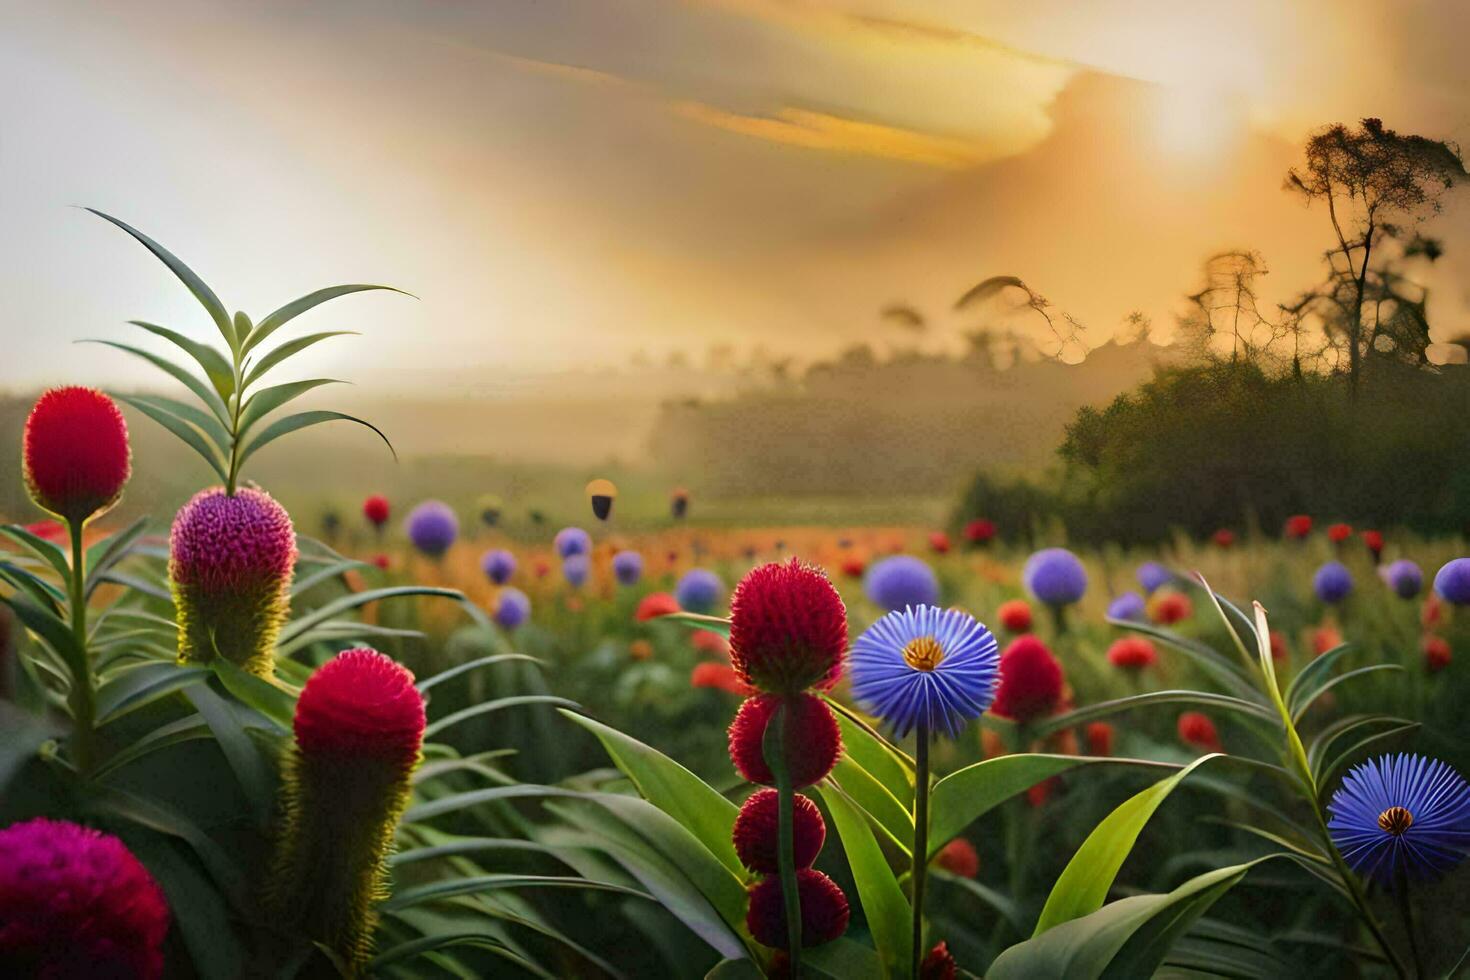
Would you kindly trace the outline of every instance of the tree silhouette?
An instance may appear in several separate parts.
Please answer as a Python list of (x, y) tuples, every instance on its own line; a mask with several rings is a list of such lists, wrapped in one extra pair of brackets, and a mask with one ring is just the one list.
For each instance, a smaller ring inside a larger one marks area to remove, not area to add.
[[(1392, 268), (1395, 261), (1419, 256), (1434, 260), (1438, 248), (1415, 248), (1422, 240), (1411, 228), (1441, 209), (1442, 194), (1467, 175), (1458, 145), (1415, 135), (1401, 135), (1374, 118), (1364, 118), (1356, 130), (1339, 123), (1311, 135), (1306, 145), (1304, 166), (1289, 170), (1285, 186), (1301, 194), (1308, 204), (1324, 203), (1337, 243), (1324, 254), (1329, 268), (1327, 282), (1284, 309), (1290, 316), (1316, 312), (1347, 349), (1351, 392), (1358, 392), (1363, 354), (1372, 351), (1422, 358), (1429, 328), (1423, 317), (1424, 295), (1413, 296), (1408, 281)], [(1381, 251), (1388, 242), (1398, 242), (1397, 254)], [(1373, 315), (1371, 327), (1365, 323), (1365, 309)], [(1377, 249), (1379, 266), (1373, 265)]]

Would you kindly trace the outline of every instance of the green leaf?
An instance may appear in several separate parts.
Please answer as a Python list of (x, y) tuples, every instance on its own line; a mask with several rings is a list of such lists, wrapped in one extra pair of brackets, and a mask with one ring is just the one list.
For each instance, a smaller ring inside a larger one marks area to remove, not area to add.
[(68, 601), (65, 594), (55, 586), (24, 569), (5, 561), (0, 561), (0, 579), (10, 583), (14, 587), (26, 593), (43, 609), (58, 618)]
[(580, 709), (580, 704), (565, 698), (548, 695), (515, 695), (484, 702), (467, 707), (437, 720), (425, 728), (424, 737), (427, 739), (435, 737), (447, 728), (479, 716), (519, 705), (542, 704), (551, 704), (565, 708)]
[(204, 403), (222, 424), (228, 425), (230, 420), (229, 413), (217, 394), (210, 386), (185, 369), (162, 357), (133, 346), (112, 341), (91, 339), (78, 342), (85, 343), (96, 343), (126, 352), (147, 361), (164, 371), (184, 385)]
[(1138, 707), (1159, 704), (1189, 704), (1213, 708), (1275, 723), (1279, 720), (1274, 712), (1261, 705), (1230, 696), (1209, 692), (1185, 690), (1166, 690), (1146, 693), (1089, 705), (1047, 718), (1030, 726), (1028, 731), (1039, 739), (1053, 732)]
[(232, 440), (226, 428), (214, 416), (193, 404), (157, 395), (131, 395), (117, 397), (137, 407), (137, 403), (144, 403), (160, 411), (177, 417), (199, 429), (215, 446), (219, 447), (219, 458), (223, 459), (227, 457)]
[(256, 744), (247, 733), (234, 708), (204, 683), (186, 690), (186, 695), (210, 728), (244, 795), (254, 811), (256, 826), (263, 828), (268, 826), (274, 809), (275, 786), (270, 769)]
[(348, 611), (379, 600), (403, 596), (426, 596), (462, 600), (464, 595), (456, 590), (423, 586), (396, 586), (370, 590), (341, 597), (290, 622), (282, 630), (279, 641), (282, 645), (309, 629)]
[(106, 724), (157, 699), (203, 680), (210, 672), (207, 668), (194, 666), (181, 666), (171, 662), (159, 662), (153, 661), (118, 671), (114, 678), (103, 684), (96, 693), (97, 725)]
[(1375, 664), (1344, 673), (1322, 684), (1313, 692), (1308, 692), (1304, 689), (1302, 693), (1301, 703), (1293, 713), (1292, 720), (1296, 724), (1316, 701), (1333, 688), (1357, 677), (1381, 671), (1402, 671), (1403, 667), (1398, 664)]
[(823, 697), (837, 719), (842, 739), (844, 754), (851, 758), (876, 780), (908, 810), (913, 805), (915, 780), (913, 760), (869, 726), (849, 708), (828, 697)]
[(1008, 980), (1012, 978), (1065, 977), (1069, 980), (1092, 980), (1096, 978), (1127, 978), (1152, 976), (1167, 954), (1170, 947), (1221, 896), (1242, 879), (1250, 869), (1270, 857), (1208, 872), (1163, 895), (1142, 895), (1121, 899), (1079, 918), (1071, 919), (1001, 953), (986, 973), (987, 980)]
[(141, 320), (130, 320), (129, 323), (170, 341), (190, 355), (202, 369), (221, 400), (227, 403), (234, 392), (234, 377), (233, 368), (229, 361), (213, 348), (193, 340), (176, 331)]
[(1308, 749), (1308, 763), (1313, 773), (1319, 773), (1321, 765), (1326, 755), (1339, 738), (1373, 725), (1400, 725), (1413, 724), (1409, 719), (1383, 714), (1352, 715), (1342, 718), (1325, 728), (1314, 737)]
[(1356, 649), (1352, 643), (1343, 643), (1327, 651), (1314, 659), (1301, 669), (1288, 685), (1283, 696), (1293, 715), (1302, 702), (1304, 696), (1309, 700), (1316, 696), (1310, 692), (1324, 682), (1337, 662), (1347, 654)]
[(727, 618), (723, 618), (704, 614), (680, 611), (656, 617), (656, 621), (665, 621), (678, 623), (694, 629), (717, 633), (728, 638), (731, 630), (731, 621)]
[(223, 481), (228, 481), (226, 467), (218, 449), (212, 444), (203, 430), (192, 422), (157, 405), (150, 400), (140, 399), (136, 397), (119, 395), (118, 399), (146, 414), (196, 451)]
[(1340, 753), (1334, 758), (1324, 763), (1317, 777), (1319, 786), (1325, 786), (1339, 770), (1367, 747), (1378, 742), (1418, 728), (1420, 723), (1412, 722), (1370, 735), (1354, 743)]
[(937, 867), (930, 867), (929, 874), (932, 880), (938, 880), (970, 894), (1000, 914), (1012, 927), (1019, 936), (1025, 933), (1025, 924), (1022, 919), (1022, 914), (1016, 902), (1007, 896), (975, 880), (954, 875)]
[(840, 789), (825, 784), (817, 787), (832, 816), (856, 884), (865, 915), (874, 939), (885, 977), (903, 977), (911, 963), (913, 942), (911, 930), (912, 910), (864, 817)]
[(85, 668), (87, 655), (85, 651), (77, 642), (68, 625), (56, 615), (19, 594), (6, 597), (0, 595), (0, 601), (9, 606), (24, 626), (43, 641), (68, 667), (72, 675), (80, 675)]
[(1084, 765), (1126, 765), (1175, 769), (1172, 765), (1141, 760), (1026, 753), (999, 756), (970, 765), (939, 780), (932, 791), (929, 847), (931, 858), (981, 816), (1008, 799), (1051, 777)]
[(1115, 626), (1147, 636), (1186, 656), (1211, 678), (1245, 700), (1260, 701), (1262, 697), (1259, 691), (1244, 675), (1235, 661), (1225, 657), (1207, 645), (1150, 624), (1110, 618), (1108, 622)]
[(89, 206), (88, 211), (110, 222), (125, 231), (161, 260), (189, 290), (207, 311), (232, 350), (238, 347), (228, 312), (216, 294), (188, 266), (146, 235), (122, 221)]
[(165, 803), (98, 783), (90, 783), (85, 795), (88, 805), (103, 813), (123, 819), (163, 834), (183, 840), (193, 849), (217, 883), (234, 899), (242, 897), (245, 874), (242, 868), (231, 860), (226, 851), (186, 816)]
[(241, 465), (257, 451), (280, 437), (300, 429), (327, 422), (339, 420), (353, 422), (371, 429), (388, 447), (396, 460), (396, 451), (386, 436), (376, 427), (362, 419), (341, 412), (322, 410), (314, 410), (285, 416), (272, 423), (259, 433), (241, 453), (239, 459)]
[(1208, 754), (1125, 801), (1094, 828), (1057, 880), (1039, 918), (1034, 935), (1038, 936), (1063, 923), (1090, 914), (1102, 906), (1120, 867), (1131, 851), (1144, 826), (1158, 807), (1186, 777), (1210, 759), (1223, 757), (1219, 754)]
[(394, 287), (364, 284), (350, 284), (322, 288), (283, 306), (266, 316), (245, 339), (242, 350), (247, 353), (292, 319), (329, 300), (353, 293), (372, 290), (385, 290), (408, 296), (413, 295)]
[(386, 950), (373, 959), (369, 968), (374, 972), (395, 964), (403, 963), (437, 950), (455, 947), (471, 947), (487, 950), (527, 970), (536, 971), (533, 964), (503, 943), (482, 932), (465, 932), (461, 933), (438, 933), (424, 936), (398, 944)]
[(722, 960), (705, 975), (705, 980), (764, 980), (764, 973), (748, 958)]
[(516, 653), (505, 653), (478, 658), (449, 668), (419, 682), (417, 688), (421, 694), (449, 680), (467, 673), (496, 663), (508, 661), (528, 661), (539, 664), (543, 663), (538, 658)]
[(0, 535), (18, 543), (51, 567), (58, 575), (62, 582), (68, 582), (70, 578), (70, 564), (66, 552), (56, 544), (40, 537), (21, 525), (0, 525)]
[(141, 738), (130, 743), (103, 761), (93, 772), (94, 778), (99, 778), (130, 763), (167, 747), (188, 741), (211, 737), (211, 731), (204, 718), (198, 714), (179, 719), (154, 729)]
[(411, 863), (448, 857), (490, 851), (519, 850), (555, 855), (559, 849), (519, 838), (455, 837), (443, 843), (396, 852), (390, 856), (388, 862), (390, 866), (396, 867)]
[(651, 900), (652, 896), (638, 890), (610, 883), (598, 882), (578, 877), (561, 876), (500, 874), (490, 874), (437, 881), (398, 890), (382, 907), (387, 911), (399, 910), (430, 902), (495, 890), (540, 887), (585, 889), (611, 892)]
[(220, 892), (166, 839), (147, 834), (129, 834), (126, 842), (164, 891), (169, 907), (176, 912), (172, 918), (192, 961), (194, 975), (209, 978), (235, 977), (246, 958), (232, 925), (230, 913)]
[(802, 950), (802, 964), (804, 969), (835, 980), (876, 980), (884, 976), (882, 964), (876, 952), (871, 948), (850, 938), (843, 937), (818, 947)]
[(562, 709), (560, 713), (596, 736), (617, 766), (633, 783), (644, 798), (679, 822), (707, 847), (733, 875), (744, 878), (744, 870), (735, 852), (731, 838), (737, 807), (690, 771), (665, 755), (635, 739), (587, 717)]
[(146, 516), (139, 518), (123, 530), (113, 534), (87, 549), (86, 558), (87, 579), (85, 585), (85, 594), (90, 597), (106, 572), (128, 556), (128, 550), (146, 531), (149, 520)]
[(305, 576), (296, 578), (291, 587), (290, 593), (293, 599), (303, 594), (322, 582), (342, 577), (346, 572), (369, 567), (367, 563), (351, 559), (344, 559), (340, 561), (329, 563)]
[(218, 656), (211, 663), (211, 668), (227, 691), (241, 703), (257, 711), (272, 721), (284, 732), (292, 729), (297, 697), (278, 684), (247, 672), (235, 664)]
[(357, 331), (327, 331), (308, 335), (286, 342), (263, 356), (251, 368), (244, 381), (244, 388), (248, 389), (258, 381), (272, 368), (298, 353), (324, 340), (343, 335), (357, 335)]
[(241, 439), (265, 416), (298, 397), (314, 389), (328, 384), (345, 383), (334, 379), (312, 379), (287, 383), (262, 389), (248, 398), (242, 411), (238, 430), (238, 434)]
[(849, 755), (843, 754), (838, 761), (830, 776), (861, 810), (882, 830), (892, 845), (908, 857), (912, 844), (914, 827), (912, 815), (908, 807), (896, 800), (890, 792)]

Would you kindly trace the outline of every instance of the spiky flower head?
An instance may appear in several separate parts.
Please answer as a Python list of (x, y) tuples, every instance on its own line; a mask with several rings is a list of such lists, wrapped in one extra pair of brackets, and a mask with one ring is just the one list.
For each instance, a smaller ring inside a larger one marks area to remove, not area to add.
[(852, 697), (867, 711), (888, 723), (900, 739), (921, 723), (931, 731), (956, 736), (966, 721), (981, 716), (994, 699), (999, 667), (998, 644), (990, 630), (963, 611), (922, 606), (885, 614), (854, 642), (851, 653)]
[(1392, 886), (1400, 874), (1419, 879), (1448, 871), (1470, 854), (1470, 784), (1447, 763), (1419, 755), (1399, 754), (1373, 758), (1350, 770), (1328, 804), (1328, 829), (1333, 842), (1345, 861), (1359, 873)]
[(1164, 565), (1155, 561), (1148, 561), (1140, 564), (1136, 571), (1136, 577), (1145, 594), (1150, 594), (1172, 581), (1174, 576)]
[(562, 567), (563, 575), (568, 584), (576, 588), (584, 584), (589, 576), (591, 568), (590, 559), (586, 553), (578, 553), (567, 557), (563, 562)]
[(1113, 666), (1130, 670), (1141, 670), (1151, 666), (1157, 661), (1157, 654), (1153, 644), (1142, 636), (1127, 636), (1116, 640), (1107, 650), (1107, 659)]
[(295, 533), (288, 513), (264, 490), (247, 486), (230, 495), (220, 486), (200, 492), (179, 510), (171, 529), (169, 573), (179, 627), (179, 658), (181, 662), (209, 662), (217, 654), (259, 676), (271, 675), (277, 637), (289, 611), (289, 589), (297, 553)]
[(996, 715), (1025, 723), (1052, 714), (1063, 698), (1064, 680), (1061, 665), (1040, 639), (1030, 634), (1016, 638), (1002, 653), (999, 663), (999, 679), (992, 709)]
[(969, 521), (964, 528), (964, 536), (967, 542), (976, 545), (981, 545), (989, 543), (995, 537), (997, 529), (993, 521), (981, 518)]
[(365, 519), (377, 529), (381, 529), (389, 520), (391, 511), (389, 501), (384, 495), (375, 494), (367, 497), (364, 501), (362, 510)]
[(740, 707), (729, 729), (729, 749), (733, 765), (746, 780), (763, 785), (774, 785), (775, 777), (765, 759), (764, 748), (765, 733), (777, 710), (784, 704), (788, 708), (785, 723), (785, 750), (793, 786), (799, 788), (817, 783), (827, 775), (835, 765), (842, 749), (840, 728), (830, 708), (816, 696), (805, 694), (790, 697), (762, 694), (747, 699)]
[[(754, 873), (775, 875), (779, 872), (778, 823), (778, 791), (764, 787), (752, 794), (741, 807), (734, 824), (732, 836), (737, 856), (745, 867)], [(793, 855), (796, 868), (810, 868), (824, 845), (826, 831), (825, 823), (815, 803), (805, 795), (795, 794), (793, 798)]]
[(1030, 630), (1033, 624), (1033, 616), (1029, 604), (1020, 599), (1013, 599), (1002, 603), (997, 609), (997, 619), (1005, 630), (1015, 634), (1024, 633)]
[(22, 439), (23, 476), (30, 495), (38, 506), (76, 525), (112, 507), (120, 497), (132, 470), (127, 425), (117, 405), (106, 394), (91, 388), (74, 386), (49, 389), (37, 400), (25, 423)]
[[(838, 885), (823, 873), (809, 868), (796, 871), (798, 900), (801, 923), (800, 939), (803, 947), (815, 947), (837, 939), (846, 931), (850, 913), (848, 900)], [(764, 946), (786, 949), (789, 943), (780, 875), (772, 875), (763, 879), (750, 890), (750, 902), (746, 923), (751, 936)]]
[(361, 648), (340, 653), (312, 675), (297, 702), (293, 738), (282, 767), (283, 822), (277, 844), (269, 898), (274, 911), (332, 950), (352, 971), (362, 972), (370, 958), (377, 903), (387, 896), (386, 859), (400, 818), (410, 796), (412, 772), (420, 760), (425, 721), (424, 702), (409, 671), (376, 650)]
[(959, 968), (945, 941), (940, 941), (933, 946), (924, 958), (920, 966), (918, 980), (956, 980)]
[(687, 572), (678, 582), (675, 589), (675, 598), (681, 607), (692, 612), (707, 613), (716, 607), (724, 591), (724, 584), (714, 572), (701, 568), (695, 568)]
[(921, 605), (937, 605), (939, 601), (939, 583), (931, 567), (919, 558), (908, 555), (895, 555), (877, 562), (868, 570), (864, 585), (866, 594), (873, 603), (886, 610), (893, 611)]
[(517, 562), (515, 557), (510, 551), (503, 549), (492, 549), (485, 552), (481, 559), (481, 570), (494, 585), (503, 585), (511, 579), (517, 569)]
[(554, 548), (558, 556), (563, 559), (580, 554), (589, 554), (591, 550), (591, 539), (589, 534), (580, 527), (568, 526), (558, 531), (553, 540)]
[(1146, 603), (1144, 599), (1137, 591), (1127, 591), (1114, 598), (1109, 604), (1106, 613), (1108, 619), (1141, 622), (1147, 619)]
[(1180, 714), (1177, 720), (1177, 730), (1180, 740), (1191, 747), (1209, 752), (1215, 752), (1221, 750), (1221, 744), (1215, 724), (1209, 716), (1201, 712), (1189, 711)]
[(644, 596), (639, 602), (635, 612), (635, 621), (644, 622), (664, 616), (679, 612), (680, 608), (678, 601), (672, 594), (664, 592), (656, 592)]
[(153, 980), (163, 974), (162, 944), (168, 932), (170, 916), (164, 893), (147, 870), (118, 838), (69, 822), (39, 818), (0, 829), (0, 974), (8, 977), (63, 978), (106, 977)]
[(499, 594), (493, 616), (496, 623), (506, 629), (516, 629), (529, 619), (531, 611), (531, 602), (523, 591), (513, 588), (504, 588)]
[(751, 570), (736, 587), (731, 599), (730, 657), (733, 666), (745, 682), (766, 692), (793, 694), (814, 686), (827, 691), (839, 680), (848, 636), (846, 610), (839, 594), (821, 569), (793, 557), (784, 563), (769, 563)]
[(1341, 562), (1329, 561), (1320, 566), (1314, 576), (1313, 583), (1314, 591), (1320, 601), (1330, 605), (1338, 604), (1347, 598), (1352, 592), (1354, 585), (1352, 574)]
[(1064, 548), (1049, 548), (1037, 552), (1028, 558), (1022, 573), (1023, 582), (1028, 591), (1039, 601), (1054, 607), (1066, 606), (1080, 600), (1086, 592), (1088, 581), (1087, 573), (1076, 555)]
[(641, 580), (643, 569), (643, 560), (640, 553), (630, 550), (618, 551), (613, 557), (611, 563), (614, 576), (620, 585), (627, 586), (635, 585)]
[(1438, 672), (1448, 666), (1452, 660), (1452, 649), (1449, 643), (1444, 637), (1431, 633), (1424, 636), (1421, 642), (1421, 649), (1424, 659), (1425, 672), (1433, 674)]
[(459, 527), (457, 516), (449, 505), (439, 500), (429, 500), (420, 503), (410, 512), (406, 520), (407, 533), (414, 547), (430, 558), (438, 559), (445, 554), (457, 538)]
[(1329, 525), (1326, 532), (1329, 541), (1335, 544), (1340, 544), (1348, 540), (1353, 535), (1353, 528), (1348, 524), (1339, 522)]
[(1390, 588), (1399, 598), (1412, 599), (1419, 595), (1423, 587), (1423, 572), (1416, 563), (1408, 559), (1399, 559), (1382, 568), (1381, 577)]
[(1458, 558), (1450, 561), (1440, 568), (1434, 579), (1434, 591), (1444, 600), (1458, 606), (1470, 604), (1470, 558)]

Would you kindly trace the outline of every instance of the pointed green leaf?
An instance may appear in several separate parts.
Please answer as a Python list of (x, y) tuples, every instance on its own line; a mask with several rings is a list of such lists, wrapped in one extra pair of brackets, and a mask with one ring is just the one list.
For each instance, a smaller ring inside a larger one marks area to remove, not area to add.
[(93, 208), (85, 209), (110, 222), (129, 234), (162, 261), (189, 290), (207, 311), (222, 335), (234, 350), (238, 346), (228, 313), (217, 295), (184, 263), (149, 237), (121, 220)]
[(225, 465), (219, 451), (197, 425), (160, 407), (148, 400), (130, 396), (118, 395), (118, 399), (142, 412), (164, 427), (196, 451), (223, 481), (228, 481)]
[(1274, 723), (1278, 721), (1276, 714), (1264, 706), (1238, 698), (1210, 692), (1187, 690), (1167, 690), (1146, 693), (1089, 705), (1056, 715), (1034, 724), (1028, 729), (1037, 739), (1062, 729), (1138, 707), (1156, 704), (1191, 704), (1214, 708)]
[(449, 727), (482, 715), (491, 713), (515, 706), (535, 704), (550, 704), (565, 708), (580, 709), (580, 704), (565, 698), (549, 695), (515, 695), (484, 702), (467, 707), (437, 720), (425, 729), (424, 735), (425, 739), (434, 737)]
[(103, 761), (93, 772), (93, 777), (100, 779), (108, 773), (162, 749), (188, 741), (211, 737), (210, 728), (202, 716), (196, 714), (159, 726), (141, 738), (130, 743)]
[(528, 655), (513, 653), (489, 655), (449, 668), (419, 682), (417, 686), (421, 694), (451, 679), (480, 668), (507, 661), (528, 661), (539, 664), (543, 662)]
[(1223, 757), (1219, 754), (1206, 754), (1171, 776), (1140, 792), (1119, 806), (1094, 828), (1057, 880), (1045, 904), (1034, 933), (1038, 936), (1063, 923), (1089, 914), (1102, 907), (1117, 873), (1152, 814), (1185, 778), (1209, 760)]
[(1293, 723), (1297, 723), (1318, 699), (1333, 688), (1357, 677), (1381, 671), (1402, 671), (1403, 667), (1398, 664), (1376, 664), (1350, 671), (1329, 680), (1314, 689), (1302, 689), (1299, 693), (1300, 704), (1295, 708), (1292, 718)]
[(1309, 692), (1324, 682), (1339, 660), (1357, 648), (1351, 643), (1342, 643), (1318, 656), (1305, 665), (1288, 684), (1283, 696), (1289, 708), (1295, 712), (1302, 702), (1302, 698), (1314, 696)]
[(217, 455), (222, 461), (228, 457), (231, 439), (227, 430), (215, 417), (194, 405), (178, 400), (155, 395), (119, 395), (118, 398), (137, 408), (141, 402), (154, 409), (174, 416), (198, 428), (217, 449)]
[(147, 528), (149, 520), (146, 516), (139, 518), (122, 530), (113, 534), (89, 547), (86, 552), (86, 561), (87, 579), (85, 584), (86, 595), (90, 596), (100, 582), (100, 578), (114, 566), (127, 557), (129, 547), (143, 535)]
[(332, 411), (317, 410), (300, 413), (283, 417), (270, 424), (244, 449), (240, 456), (241, 464), (261, 448), (280, 437), (303, 428), (326, 422), (338, 420), (349, 421), (365, 426), (377, 434), (388, 447), (396, 460), (396, 451), (385, 435), (373, 425), (359, 418), (343, 413)]
[(215, 658), (210, 667), (228, 692), (241, 703), (255, 710), (272, 721), (283, 731), (290, 731), (293, 723), (296, 703), (296, 696), (279, 684), (246, 672), (235, 664), (223, 658)]
[(731, 627), (731, 621), (727, 618), (718, 617), (704, 614), (680, 611), (656, 617), (656, 621), (665, 622), (674, 622), (695, 629), (713, 632), (729, 638)]
[(181, 666), (171, 662), (158, 662), (154, 661), (118, 671), (117, 675), (98, 689), (96, 698), (97, 720), (99, 725), (105, 724), (159, 698), (201, 681), (209, 674), (209, 670), (202, 667)]
[(370, 603), (384, 599), (403, 596), (441, 597), (456, 600), (463, 600), (463, 594), (456, 590), (423, 586), (396, 586), (370, 590), (341, 597), (291, 621), (282, 629), (278, 643), (284, 644), (306, 631), (343, 613)]
[(108, 340), (86, 339), (78, 343), (95, 343), (129, 353), (154, 365), (177, 380), (197, 396), (224, 425), (229, 423), (229, 415), (218, 395), (209, 384), (195, 376), (184, 368), (163, 357), (130, 345)]
[(323, 288), (291, 302), (274, 311), (262, 319), (246, 339), (242, 348), (245, 353), (251, 350), (292, 319), (331, 299), (358, 292), (373, 290), (385, 290), (408, 296), (412, 295), (394, 287), (363, 284), (351, 284)]
[(0, 525), (0, 535), (18, 543), (42, 560), (57, 572), (60, 579), (64, 582), (70, 580), (70, 564), (66, 553), (60, 546), (37, 535), (23, 526), (12, 524)]
[(174, 330), (141, 320), (130, 320), (129, 323), (170, 341), (190, 355), (202, 369), (222, 401), (228, 402), (234, 390), (234, 375), (233, 368), (229, 361), (215, 349), (192, 339)]
[(885, 968), (884, 976), (903, 977), (911, 961), (913, 944), (911, 929), (912, 910), (866, 820), (841, 790), (829, 784), (821, 784), (818, 789), (832, 816), (858, 890), (860, 900), (880, 958)]
[(876, 825), (896, 848), (908, 857), (913, 838), (913, 817), (907, 806), (899, 802), (888, 790), (849, 755), (843, 753), (830, 776), (851, 799)]
[(251, 368), (244, 381), (243, 387), (247, 389), (251, 387), (272, 368), (294, 355), (324, 340), (337, 336), (356, 335), (357, 331), (327, 331), (308, 335), (286, 342), (263, 356)]
[(480, 876), (451, 878), (398, 890), (382, 907), (388, 911), (400, 910), (425, 903), (496, 890), (540, 887), (585, 889), (605, 891), (652, 900), (647, 893), (632, 888), (570, 876), (489, 874)]
[(10, 583), (14, 587), (26, 593), (43, 609), (58, 617), (68, 601), (66, 595), (54, 585), (11, 563), (0, 560), (0, 579)]
[(317, 387), (337, 383), (346, 383), (333, 379), (312, 379), (303, 381), (287, 383), (262, 389), (248, 398), (242, 411), (237, 434), (243, 439), (253, 426), (270, 413), (303, 394)]

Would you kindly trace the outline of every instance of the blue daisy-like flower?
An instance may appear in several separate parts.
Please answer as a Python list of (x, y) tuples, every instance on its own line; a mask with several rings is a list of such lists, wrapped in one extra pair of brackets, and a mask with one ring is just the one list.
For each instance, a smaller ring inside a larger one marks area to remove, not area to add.
[(967, 720), (979, 717), (992, 703), (999, 673), (998, 643), (988, 628), (963, 611), (921, 605), (885, 614), (853, 643), (849, 656), (849, 670), (854, 698), (865, 710), (890, 724), (900, 739), (924, 720), (932, 731), (943, 730), (954, 738)]
[(1330, 837), (1346, 862), (1358, 873), (1391, 884), (1400, 871), (1419, 878), (1447, 871), (1470, 853), (1470, 784), (1447, 763), (1417, 755), (1400, 754), (1371, 759), (1350, 771), (1328, 804)]

